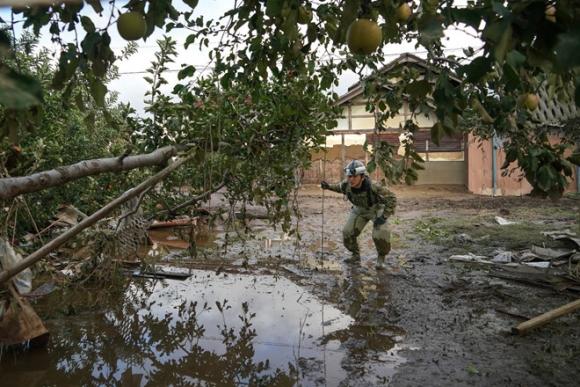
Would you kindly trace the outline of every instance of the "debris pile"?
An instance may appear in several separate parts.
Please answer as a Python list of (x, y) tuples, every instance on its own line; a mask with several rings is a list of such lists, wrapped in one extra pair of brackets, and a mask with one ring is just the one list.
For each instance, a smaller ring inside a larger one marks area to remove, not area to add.
[[(546, 269), (552, 267), (558, 267), (567, 265), (569, 267), (580, 264), (580, 237), (577, 237), (575, 233), (568, 229), (561, 231), (555, 231), (543, 232), (542, 234), (554, 240), (562, 243), (562, 248), (550, 248), (533, 245), (528, 249), (517, 251), (507, 251), (500, 249), (496, 249), (490, 256), (478, 255), (471, 253), (460, 255), (453, 255), (449, 257), (449, 261), (472, 262), (486, 264), (500, 264), (515, 267), (523, 265)], [(460, 234), (460, 238), (464, 240), (470, 236), (464, 234)]]
[[(532, 245), (531, 248), (515, 252), (498, 249), (490, 256), (476, 255), (471, 253), (463, 255), (453, 255), (449, 257), (449, 261), (472, 262), (490, 266), (489, 276), (526, 284), (533, 286), (551, 289), (558, 292), (566, 291), (580, 294), (580, 238), (572, 231), (568, 229), (547, 232), (542, 232), (543, 235), (555, 241), (561, 242), (562, 246), (558, 248), (549, 248), (541, 246)], [(523, 335), (533, 329), (546, 324), (555, 319), (580, 309), (580, 299), (579, 299), (528, 320), (512, 328), (512, 334)], [(500, 217), (495, 217), (500, 225), (513, 224)], [(460, 239), (467, 240), (469, 236), (461, 234)]]

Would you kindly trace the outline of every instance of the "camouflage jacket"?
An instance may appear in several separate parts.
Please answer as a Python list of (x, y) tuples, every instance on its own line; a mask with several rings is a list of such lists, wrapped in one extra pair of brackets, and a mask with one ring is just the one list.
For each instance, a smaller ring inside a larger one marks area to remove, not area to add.
[(368, 176), (364, 179), (360, 188), (356, 189), (351, 187), (346, 180), (345, 180), (338, 184), (329, 184), (329, 190), (344, 194), (351, 203), (356, 207), (367, 209), (376, 208), (378, 211), (383, 210), (384, 215), (387, 216), (393, 215), (396, 207), (396, 196), (385, 187), (372, 182)]

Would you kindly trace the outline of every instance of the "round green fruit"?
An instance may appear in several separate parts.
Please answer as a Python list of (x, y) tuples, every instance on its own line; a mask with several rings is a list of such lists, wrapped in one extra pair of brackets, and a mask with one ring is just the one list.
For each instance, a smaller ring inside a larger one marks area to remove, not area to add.
[(407, 22), (407, 21), (410, 17), (412, 13), (412, 11), (410, 7), (407, 3), (403, 3), (397, 8), (395, 12), (397, 19), (401, 22)]
[(537, 94), (529, 93), (528, 93), (524, 96), (523, 100), (523, 104), (526, 108), (530, 110), (534, 110), (538, 108), (539, 104), (539, 98)]
[(357, 19), (348, 27), (346, 39), (348, 47), (352, 53), (366, 55), (370, 54), (376, 50), (382, 41), (382, 31), (376, 22), (368, 19)]
[(117, 25), (118, 31), (122, 38), (129, 41), (132, 41), (140, 39), (145, 35), (147, 29), (147, 25), (144, 17), (141, 13), (137, 12), (129, 12), (124, 14), (120, 15), (117, 21)]

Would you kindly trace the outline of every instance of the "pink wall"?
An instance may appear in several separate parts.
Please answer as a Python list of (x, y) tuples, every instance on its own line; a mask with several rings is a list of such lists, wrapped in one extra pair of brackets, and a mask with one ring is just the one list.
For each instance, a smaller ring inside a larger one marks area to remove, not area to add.
[[(487, 195), (493, 195), (491, 140), (482, 140), (478, 137), (469, 134), (467, 148), (468, 176), (468, 190), (476, 194)], [(515, 196), (524, 195), (530, 193), (532, 188), (530, 184), (525, 179), (522, 172), (519, 168), (513, 171), (510, 176), (502, 176), (503, 170), (500, 169), (505, 160), (506, 155), (503, 149), (497, 150), (497, 179), (496, 196)], [(576, 192), (576, 176), (575, 175), (565, 191)]]

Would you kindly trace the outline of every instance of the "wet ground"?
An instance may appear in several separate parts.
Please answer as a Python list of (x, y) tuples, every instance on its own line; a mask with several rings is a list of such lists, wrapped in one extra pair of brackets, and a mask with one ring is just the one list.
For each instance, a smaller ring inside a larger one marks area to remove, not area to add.
[[(341, 263), (347, 256), (341, 242), (341, 230), (350, 206), (338, 195), (324, 194), (314, 187), (302, 190), (298, 198), (303, 217), (298, 223), (300, 239), (269, 227), (264, 220), (254, 219), (249, 223), (250, 233), (226, 238), (220, 230), (198, 235), (197, 258), (191, 258), (191, 250), (176, 249), (183, 234), (158, 231), (154, 238), (160, 242), (149, 255), (159, 258), (164, 268), (191, 275), (186, 279), (136, 278), (104, 304), (96, 291), (57, 291), (33, 304), (53, 334), (47, 349), (3, 354), (0, 371), (6, 385), (204, 385), (273, 385), (412, 386), (435, 385), (517, 386), (576, 385), (580, 372), (580, 313), (567, 315), (523, 337), (510, 335), (510, 329), (522, 321), (578, 298), (578, 294), (543, 289), (491, 277), (486, 266), (448, 262), (449, 255), (460, 253), (489, 254), (494, 248), (515, 249), (533, 243), (546, 243), (539, 230), (577, 228), (580, 201), (566, 198), (556, 203), (528, 198), (489, 198), (470, 195), (457, 188), (435, 187), (396, 190), (399, 201), (397, 212), (390, 220), (394, 248), (388, 258), (388, 269), (378, 273), (374, 268), (374, 249), (369, 225), (359, 239), (363, 260), (361, 265), (351, 266)], [(499, 214), (522, 225), (502, 229), (492, 220)], [(458, 242), (454, 235), (466, 232), (474, 237), (470, 243)], [(174, 245), (163, 247), (163, 239)]]

